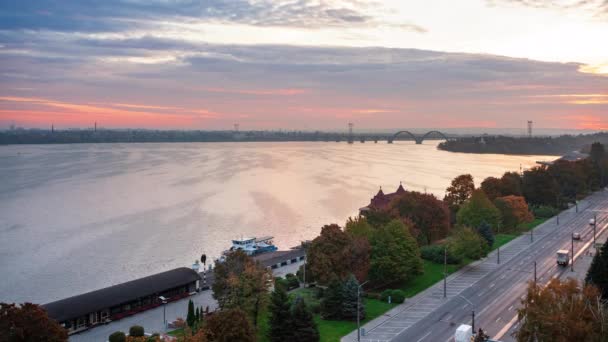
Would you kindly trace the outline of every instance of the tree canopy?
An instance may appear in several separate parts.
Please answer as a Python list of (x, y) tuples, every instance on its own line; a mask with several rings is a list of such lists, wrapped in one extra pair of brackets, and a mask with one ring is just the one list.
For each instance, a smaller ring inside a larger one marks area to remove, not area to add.
[(370, 280), (376, 283), (385, 285), (396, 282), (403, 282), (422, 272), (423, 266), (418, 245), (403, 222), (398, 220), (394, 220), (380, 229), (373, 235), (371, 243), (372, 247), (371, 258), (371, 265), (369, 274)]
[(405, 222), (409, 221), (413, 224), (412, 231), (421, 245), (428, 244), (444, 238), (448, 235), (450, 227), (450, 213), (445, 203), (437, 199), (434, 195), (411, 191), (407, 191), (393, 200), (390, 205), (390, 210), (393, 218), (400, 219)]
[(38, 305), (30, 303), (24, 303), (20, 305), (4, 303), (0, 303), (0, 340), (14, 342), (64, 342), (68, 340), (68, 336), (67, 331), (47, 315), (46, 311)]
[(222, 310), (213, 314), (206, 320), (205, 331), (207, 339), (211, 342), (231, 342), (235, 341), (250, 342), (254, 342), (256, 339), (255, 331), (247, 317), (247, 315), (243, 310), (237, 309), (229, 309), (227, 310)]
[(473, 193), (470, 199), (463, 204), (457, 214), (457, 220), (458, 224), (471, 227), (479, 227), (483, 221), (488, 224), (493, 228), (497, 227), (501, 220), (501, 216), (500, 212), (488, 198), (482, 189), (476, 189)]
[(249, 314), (253, 322), (257, 327), (257, 317), (267, 300), (268, 290), (271, 284), (271, 273), (257, 262), (240, 250), (228, 254), (224, 262), (217, 261), (214, 271), (215, 279), (212, 286), (213, 296), (218, 302), (220, 309), (234, 309), (238, 308), (243, 310)]
[(287, 341), (292, 335), (292, 322), (289, 299), (286, 290), (280, 283), (276, 283), (274, 290), (271, 295), (269, 309), (269, 322), (268, 337), (270, 342), (280, 342)]
[(305, 301), (301, 298), (297, 297), (294, 303), (292, 310), (293, 324), (292, 322), (293, 332), (293, 336), (291, 340), (297, 342), (318, 342), (320, 337), (318, 329), (312, 314), (306, 305)]
[(570, 278), (564, 281), (554, 277), (546, 287), (529, 282), (527, 295), (521, 302), (521, 308), (517, 310), (521, 328), (515, 334), (517, 341), (523, 342), (532, 341), (549, 341), (560, 342), (583, 341), (605, 341), (605, 337), (608, 336), (608, 313), (600, 300), (599, 292), (596, 287), (588, 286), (581, 287), (575, 279)]
[(559, 205), (559, 187), (557, 182), (548, 171), (546, 167), (540, 166), (524, 171), (523, 182), (523, 191), (525, 199), (529, 204), (536, 205), (546, 205), (555, 207)]
[(608, 300), (608, 243), (604, 243), (603, 247), (599, 250), (595, 254), (590, 267), (587, 273), (585, 280), (587, 284), (596, 286), (600, 292), (604, 300)]
[(452, 180), (451, 184), (446, 190), (444, 201), (454, 212), (458, 211), (459, 207), (471, 196), (475, 188), (474, 181), (472, 175), (468, 174), (464, 174), (459, 176)]
[(490, 248), (486, 239), (479, 235), (476, 231), (469, 227), (461, 227), (453, 231), (448, 241), (448, 245), (449, 253), (455, 256), (461, 260), (467, 258), (467, 259), (476, 260), (487, 255)]
[(516, 228), (519, 224), (532, 221), (534, 217), (529, 210), (528, 206), (523, 197), (510, 195), (508, 196), (496, 198), (494, 202), (501, 214), (503, 226), (507, 229)]

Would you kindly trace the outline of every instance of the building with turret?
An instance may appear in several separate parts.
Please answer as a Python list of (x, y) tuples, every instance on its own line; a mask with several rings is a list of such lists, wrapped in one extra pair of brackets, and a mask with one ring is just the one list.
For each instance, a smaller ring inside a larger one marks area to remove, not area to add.
[(397, 190), (393, 193), (385, 194), (381, 187), (376, 195), (370, 200), (370, 204), (366, 206), (359, 209), (360, 215), (365, 216), (365, 212), (366, 213), (372, 210), (380, 210), (387, 209), (391, 201), (395, 198), (405, 193), (406, 191), (400, 182), (399, 188), (398, 186)]

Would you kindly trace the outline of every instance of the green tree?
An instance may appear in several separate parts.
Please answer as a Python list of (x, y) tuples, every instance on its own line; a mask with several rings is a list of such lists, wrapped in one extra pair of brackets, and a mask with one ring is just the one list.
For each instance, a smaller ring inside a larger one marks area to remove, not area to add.
[(497, 227), (501, 219), (501, 215), (498, 209), (492, 203), (481, 189), (477, 189), (473, 193), (470, 199), (463, 204), (457, 214), (457, 222), (461, 225), (473, 227), (477, 227), (481, 225), (482, 222), (487, 222), (492, 228)]
[(124, 332), (120, 331), (116, 331), (109, 336), (109, 342), (125, 342), (126, 340), (126, 335)]
[(269, 320), (268, 339), (272, 342), (279, 342), (288, 341), (292, 336), (292, 320), (289, 299), (286, 290), (281, 284), (276, 284), (274, 290), (271, 295), (269, 307)]
[(322, 318), (328, 320), (338, 320), (342, 319), (342, 304), (344, 300), (344, 288), (342, 282), (337, 279), (333, 279), (323, 293), (323, 297), (320, 304), (321, 314)]
[(236, 341), (243, 342), (254, 342), (256, 338), (255, 332), (245, 312), (239, 309), (230, 309), (217, 312), (212, 315), (206, 320), (205, 331), (207, 338), (210, 342), (232, 342)]
[(496, 198), (502, 196), (503, 185), (502, 180), (494, 177), (487, 177), (481, 184), (481, 189), (486, 195), (491, 202)]
[(588, 284), (593, 285), (599, 289), (600, 293), (604, 300), (608, 300), (608, 243), (604, 243), (603, 247), (596, 252), (586, 276), (585, 281)]
[(18, 306), (14, 304), (0, 303), (0, 341), (21, 342), (64, 342), (68, 340), (68, 336), (67, 331), (63, 328), (54, 320), (49, 318), (45, 310), (38, 305), (30, 303), (24, 303)]
[(196, 320), (196, 318), (194, 310), (194, 305), (191, 299), (188, 303), (188, 308), (186, 321), (189, 327), (193, 327)]
[(603, 159), (607, 158), (604, 146), (599, 142), (595, 142), (591, 145), (589, 157), (594, 163), (599, 164)]
[(501, 178), (501, 196), (506, 196), (510, 195), (519, 196), (523, 196), (522, 187), (522, 178), (520, 174), (516, 172), (505, 172)]
[(344, 231), (354, 237), (370, 239), (375, 229), (370, 225), (365, 217), (359, 216), (354, 218), (349, 217), (347, 222), (346, 222)]
[(371, 243), (372, 247), (369, 276), (372, 281), (378, 284), (385, 285), (397, 282), (402, 282), (406, 281), (414, 276), (423, 272), (423, 265), (418, 246), (415, 239), (411, 235), (409, 230), (404, 223), (398, 220), (393, 220), (384, 227), (381, 228), (373, 235)]
[(320, 337), (318, 329), (312, 314), (307, 307), (305, 301), (299, 297), (295, 301), (292, 311), (293, 323), (293, 336), (291, 340), (297, 342), (318, 342)]
[(559, 187), (557, 182), (550, 172), (543, 166), (539, 166), (525, 171), (523, 178), (523, 193), (527, 203), (538, 206), (540, 205), (559, 206)]
[(459, 208), (472, 194), (475, 188), (474, 181), (472, 175), (468, 174), (465, 174), (458, 176), (452, 181), (450, 187), (446, 188), (446, 193), (444, 198), (444, 202), (455, 212), (457, 212)]
[(272, 279), (271, 273), (260, 264), (247, 255), (242, 251), (234, 251), (229, 254), (224, 262), (217, 262), (214, 271), (215, 280), (212, 286), (213, 296), (218, 302), (220, 309), (234, 309), (239, 308), (249, 314), (253, 323), (256, 328), (259, 313), (267, 302), (268, 292)]
[(140, 337), (144, 336), (145, 331), (143, 327), (138, 325), (133, 325), (135, 326), (131, 326), (129, 330), (129, 336), (132, 337)]
[[(345, 282), (343, 286), (342, 318), (348, 320), (353, 320), (353, 321), (357, 319), (357, 309), (359, 309), (359, 315), (360, 319), (365, 319), (365, 304), (361, 293), (360, 300), (358, 294), (359, 283), (356, 278), (352, 275), (350, 275)], [(359, 307), (358, 304), (358, 299), (359, 301)]]
[(462, 227), (454, 231), (448, 242), (448, 248), (451, 254), (455, 255), (460, 258), (463, 259), (467, 258), (472, 260), (476, 260), (486, 255), (490, 249), (485, 239), (472, 229), (468, 227)]
[(479, 227), (476, 228), (477, 232), (487, 243), (490, 248), (492, 247), (495, 240), (495, 238), (491, 228), (490, 225), (485, 222), (482, 222)]

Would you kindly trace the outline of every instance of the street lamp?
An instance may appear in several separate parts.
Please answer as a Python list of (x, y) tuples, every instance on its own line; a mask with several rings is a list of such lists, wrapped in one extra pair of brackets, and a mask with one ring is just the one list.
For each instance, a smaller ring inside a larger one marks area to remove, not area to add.
[(202, 289), (205, 290), (207, 289), (206, 274), (206, 261), (207, 257), (206, 254), (202, 254), (200, 259), (203, 264), (203, 285)]
[(166, 310), (167, 298), (163, 297), (164, 296), (159, 296), (158, 299), (160, 299), (163, 305), (163, 325), (165, 332), (167, 328), (166, 317)]
[(571, 260), (572, 258), (571, 267), (571, 272), (575, 271), (574, 270), (573, 268), (574, 264), (574, 233), (572, 233), (571, 238), (571, 251), (572, 255)]
[(367, 281), (358, 286), (357, 291), (357, 341), (360, 342), (360, 294), (362, 286), (369, 282)]

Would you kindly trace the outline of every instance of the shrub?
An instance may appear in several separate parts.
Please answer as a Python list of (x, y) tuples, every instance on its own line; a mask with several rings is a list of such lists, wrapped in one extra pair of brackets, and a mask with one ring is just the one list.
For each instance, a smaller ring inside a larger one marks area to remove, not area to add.
[(319, 303), (311, 303), (310, 305), (310, 309), (312, 313), (316, 314), (320, 314), (321, 312), (321, 307)]
[(156, 342), (160, 341), (160, 335), (159, 333), (155, 333), (148, 337), (149, 338), (145, 341), (150, 342)]
[(124, 342), (126, 341), (126, 337), (125, 333), (120, 331), (116, 331), (109, 336), (109, 342)]
[[(421, 257), (426, 260), (441, 264), (445, 263), (444, 262), (444, 251), (445, 245), (435, 244), (437, 245), (433, 245), (425, 246), (421, 247)], [(447, 264), (458, 264), (463, 260), (453, 253), (452, 254), (448, 248), (447, 259)]]
[(397, 290), (392, 290), (391, 297), (393, 303), (397, 303), (400, 304), (404, 302), (405, 300), (405, 293), (401, 290), (395, 289)]
[(129, 332), (129, 336), (135, 337), (139, 337), (144, 336), (144, 329), (143, 327), (138, 325), (133, 325), (135, 326), (130, 327)]
[(541, 206), (536, 206), (532, 207), (532, 211), (535, 217), (542, 218), (549, 218), (554, 216), (558, 214), (559, 210), (550, 206), (549, 206), (539, 205)]
[(284, 288), (286, 290), (288, 290), (289, 285), (286, 279), (279, 277), (275, 277), (274, 280), (275, 287), (280, 286)]
[(288, 273), (285, 278), (286, 280), (287, 285), (287, 289), (289, 290), (300, 287), (300, 283), (298, 279), (294, 274), (290, 273)]
[(388, 302), (388, 298), (390, 295), (391, 299), (391, 303), (395, 303), (400, 304), (404, 302), (405, 300), (405, 294), (402, 290), (394, 289), (387, 289), (382, 292), (379, 299), (385, 302)]

